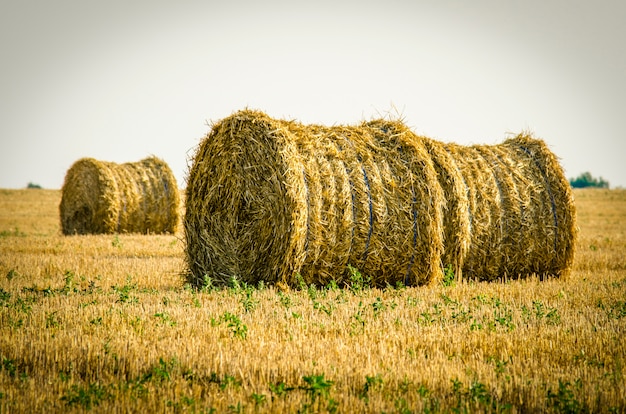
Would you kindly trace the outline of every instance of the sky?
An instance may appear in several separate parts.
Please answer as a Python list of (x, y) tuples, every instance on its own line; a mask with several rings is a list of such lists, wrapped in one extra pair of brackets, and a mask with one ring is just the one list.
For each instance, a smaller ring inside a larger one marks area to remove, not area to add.
[(568, 179), (587, 171), (610, 182), (611, 187), (626, 187), (626, 24), (626, 3), (622, 0), (529, 0), (522, 2), (499, 0), (370, 0), (262, 1), (60, 0), (3, 0), (0, 5), (0, 188), (25, 188), (30, 182), (46, 188), (62, 188), (66, 171), (83, 156), (115, 162), (137, 161), (153, 154), (167, 162), (183, 188), (194, 151), (213, 123), (243, 108), (260, 110), (272, 117), (321, 124), (353, 124), (384, 116), (399, 117), (416, 133), (447, 142), (463, 144), (496, 144), (524, 130), (544, 140), (559, 158)]

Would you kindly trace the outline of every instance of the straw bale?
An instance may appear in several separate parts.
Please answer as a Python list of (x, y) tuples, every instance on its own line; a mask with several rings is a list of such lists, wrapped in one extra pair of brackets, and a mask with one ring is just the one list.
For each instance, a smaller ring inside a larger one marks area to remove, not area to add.
[[(463, 259), (462, 274), (465, 279), (488, 280), (524, 277), (535, 275), (542, 277), (547, 275), (560, 276), (567, 273), (572, 265), (576, 235), (574, 206), (570, 187), (555, 156), (542, 141), (525, 134), (521, 134), (498, 145), (475, 145), (468, 147), (451, 144), (442, 144), (459, 167), (468, 191), (470, 245)], [(446, 235), (454, 235), (454, 231), (446, 231)]]
[(208, 276), (216, 283), (228, 283), (233, 276), (255, 285), (259, 281), (297, 285), (299, 276), (308, 284), (349, 283), (348, 264), (357, 268), (378, 286), (389, 284), (421, 285), (442, 279), (444, 268), (451, 265), (457, 277), (480, 280), (566, 274), (572, 263), (575, 238), (575, 215), (571, 191), (556, 158), (542, 141), (523, 134), (498, 145), (461, 146), (418, 136), (399, 121), (376, 120), (353, 126), (320, 126), (270, 118), (262, 112), (243, 110), (215, 124), (194, 155), (188, 178), (185, 221), (188, 282), (200, 287)]
[(91, 158), (84, 158), (77, 161), (67, 171), (62, 189), (62, 199), (59, 207), (62, 233), (68, 235), (77, 234), (126, 233), (175, 233), (179, 220), (179, 191), (174, 175), (165, 162), (155, 157), (150, 157), (137, 162), (120, 164), (102, 161)]
[(526, 183), (530, 196), (525, 209), (525, 223), (531, 228), (532, 236), (527, 244), (527, 259), (526, 266), (519, 274), (532, 273), (541, 276), (551, 275), (558, 276), (566, 276), (571, 269), (574, 257), (577, 234), (575, 209), (573, 195), (568, 181), (557, 158), (542, 140), (536, 139), (524, 132), (515, 137), (506, 140), (502, 145), (519, 159), (519, 167), (527, 172), (527, 177), (532, 177), (531, 183)]
[(441, 192), (430, 158), (419, 142), (411, 141), (408, 133), (369, 125), (327, 127), (273, 119), (260, 112), (243, 110), (215, 124), (210, 133), (200, 144), (192, 162), (188, 179), (184, 224), (186, 232), (188, 279), (191, 284), (202, 285), (206, 275), (217, 283), (225, 283), (234, 276), (250, 283), (265, 282), (295, 284), (297, 274), (307, 283), (324, 284), (333, 279), (339, 283), (348, 282), (347, 264), (354, 266), (380, 286), (397, 283), (420, 284), (439, 279), (441, 275), (440, 257), (443, 246), (441, 231), (442, 213)]

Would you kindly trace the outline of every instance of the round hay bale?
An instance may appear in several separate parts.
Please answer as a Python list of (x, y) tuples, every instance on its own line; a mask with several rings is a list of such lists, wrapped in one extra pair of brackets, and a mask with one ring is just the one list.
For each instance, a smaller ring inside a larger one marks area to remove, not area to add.
[(566, 276), (571, 269), (574, 257), (577, 234), (576, 221), (576, 212), (571, 187), (556, 156), (550, 151), (544, 141), (534, 138), (528, 134), (523, 133), (503, 142), (502, 147), (507, 148), (519, 161), (518, 168), (523, 169), (526, 177), (531, 177), (530, 183), (526, 183), (529, 194), (524, 208), (527, 218), (522, 224), (528, 228), (527, 234), (532, 234), (532, 238), (526, 242), (526, 261), (522, 262), (520, 274), (536, 274), (540, 276)]
[(150, 157), (138, 162), (119, 164), (101, 161), (90, 158), (84, 158), (77, 161), (67, 171), (62, 189), (62, 198), (59, 206), (62, 232), (66, 235), (79, 234), (124, 233), (174, 233), (178, 226), (180, 197), (176, 180), (172, 172), (165, 162), (155, 157)]
[(572, 194), (558, 162), (543, 142), (523, 134), (496, 146), (444, 144), (415, 134), (399, 121), (376, 120), (355, 126), (318, 126), (269, 118), (265, 113), (243, 110), (215, 124), (194, 155), (188, 178), (185, 219), (188, 282), (201, 287), (208, 276), (215, 283), (227, 284), (234, 276), (254, 285), (260, 281), (298, 285), (300, 277), (306, 284), (349, 283), (348, 264), (357, 268), (377, 286), (390, 284), (421, 285), (442, 279), (444, 268), (451, 265), (457, 277), (480, 280), (566, 274), (571, 266), (576, 234)]
[(307, 283), (323, 285), (334, 279), (338, 283), (349, 283), (347, 265), (353, 265), (379, 286), (401, 282), (410, 285), (423, 284), (441, 278), (440, 256), (443, 248), (442, 229), (442, 193), (431, 161), (422, 145), (402, 128), (393, 129), (381, 124), (327, 127), (273, 119), (260, 112), (243, 110), (215, 124), (210, 133), (200, 144), (192, 162), (188, 178), (184, 222), (189, 283), (201, 287), (207, 277), (220, 284), (228, 283), (233, 276), (253, 285), (260, 281), (296, 285), (298, 275)]
[[(464, 279), (489, 280), (525, 277), (532, 275), (545, 276), (561, 276), (568, 272), (572, 264), (576, 237), (575, 214), (571, 189), (555, 156), (549, 150), (543, 141), (522, 134), (499, 145), (477, 145), (466, 147), (453, 144), (442, 144), (459, 168), (467, 189), (470, 244), (463, 259), (462, 272)], [(452, 224), (454, 230), (446, 231), (446, 235), (463, 234), (461, 229)]]

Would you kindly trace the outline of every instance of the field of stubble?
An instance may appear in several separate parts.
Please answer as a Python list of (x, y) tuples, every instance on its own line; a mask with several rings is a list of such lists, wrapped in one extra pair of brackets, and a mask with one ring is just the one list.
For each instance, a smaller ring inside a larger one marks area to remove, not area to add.
[(496, 283), (455, 282), (446, 286), (369, 288), (366, 276), (354, 271), (351, 286), (304, 286), (296, 290), (279, 290), (270, 286), (250, 286), (234, 282), (229, 288), (194, 290), (184, 285), (184, 247), (181, 235), (139, 235), (61, 236), (58, 209), (61, 193), (57, 190), (0, 190), (0, 412), (187, 412), (191, 413), (324, 412), (420, 413), (425, 412), (626, 412), (626, 190), (575, 190), (580, 232), (573, 272), (565, 279), (503, 281)]

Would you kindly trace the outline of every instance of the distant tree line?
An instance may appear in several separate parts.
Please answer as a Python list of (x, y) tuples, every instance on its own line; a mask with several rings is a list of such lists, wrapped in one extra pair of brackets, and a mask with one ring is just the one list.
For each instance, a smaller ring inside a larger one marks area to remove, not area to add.
[(27, 186), (28, 189), (41, 189), (42, 187), (38, 184), (31, 182), (29, 182)]
[(569, 178), (570, 185), (574, 188), (585, 188), (589, 187), (600, 188), (609, 188), (609, 182), (605, 180), (601, 177), (597, 178), (593, 177), (590, 172), (585, 172), (581, 174), (576, 178)]

